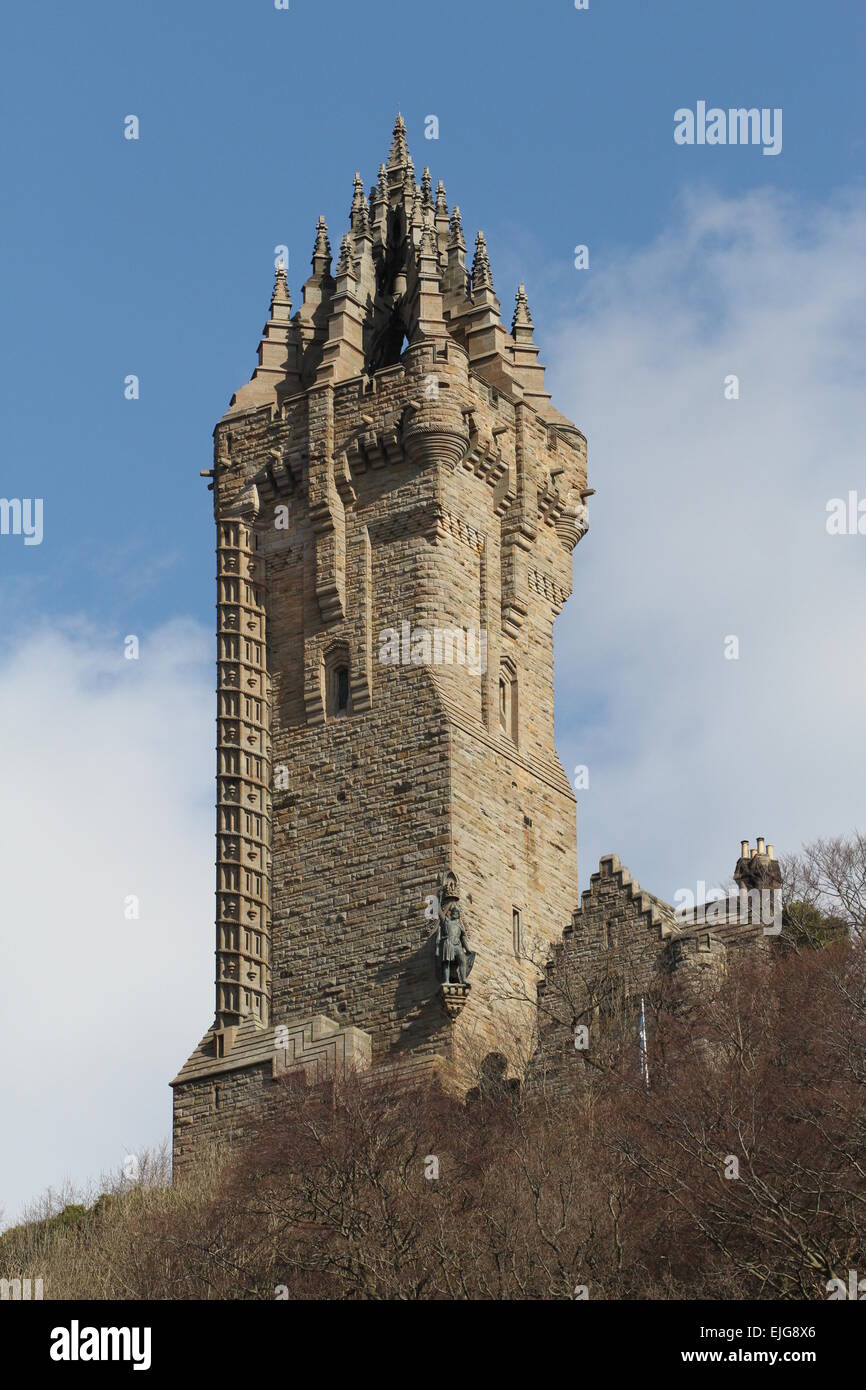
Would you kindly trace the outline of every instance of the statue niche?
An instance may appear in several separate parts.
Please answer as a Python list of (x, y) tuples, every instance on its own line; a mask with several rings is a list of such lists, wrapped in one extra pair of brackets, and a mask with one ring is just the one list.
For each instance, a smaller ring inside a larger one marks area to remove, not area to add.
[(459, 902), (459, 883), (453, 871), (448, 870), (442, 875), (437, 896), (439, 921), (436, 942), (436, 954), (441, 974), (441, 981), (444, 987), (459, 985), (469, 990), (467, 979), (475, 960), (475, 953), (469, 949)]

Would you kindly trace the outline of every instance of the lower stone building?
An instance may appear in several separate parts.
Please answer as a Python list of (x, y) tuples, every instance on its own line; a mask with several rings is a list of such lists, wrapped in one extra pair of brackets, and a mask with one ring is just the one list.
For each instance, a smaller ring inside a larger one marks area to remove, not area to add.
[[(759, 839), (754, 849), (745, 840), (734, 873), (736, 892), (680, 911), (641, 887), (614, 853), (603, 857), (571, 920), (544, 965), (532, 964), (535, 980), (531, 999), (534, 1021), (531, 1052), (520, 1068), (508, 1060), (508, 1039), (503, 1036), (503, 1050), (476, 1051), (461, 1080), (545, 1090), (554, 1095), (579, 1086), (588, 1050), (603, 1044), (606, 1029), (617, 1014), (637, 1041), (639, 1011), (673, 979), (686, 1001), (720, 980), (732, 949), (763, 949), (781, 928), (780, 872), (772, 846)], [(217, 1056), (211, 1031), (175, 1080), (174, 1164), (178, 1174), (212, 1142), (243, 1141), (266, 1114), (281, 1080), (292, 1077), (312, 1086), (348, 1072), (368, 1073), (373, 1065), (373, 1038), (367, 1033), (322, 1014), (287, 1025), (264, 1027), (248, 1019), (238, 1031), (229, 1058)], [(418, 1084), (436, 1077), (446, 1088), (455, 1088), (455, 1073), (445, 1053), (380, 1063), (376, 1075), (390, 1077), (395, 1085)]]
[(679, 997), (686, 1003), (719, 981), (726, 968), (730, 951), (743, 948), (762, 949), (781, 931), (781, 876), (772, 846), (759, 837), (754, 849), (744, 840), (734, 872), (736, 891), (690, 907), (676, 908), (642, 888), (615, 854), (604, 856), (572, 920), (545, 966), (538, 987), (537, 1043), (525, 1077), (526, 1086), (559, 1090), (571, 1087), (589, 1049), (599, 1045), (606, 1028), (617, 1014), (625, 1015), (626, 1028), (637, 1038), (637, 1020), (644, 1002), (649, 1004), (675, 980)]

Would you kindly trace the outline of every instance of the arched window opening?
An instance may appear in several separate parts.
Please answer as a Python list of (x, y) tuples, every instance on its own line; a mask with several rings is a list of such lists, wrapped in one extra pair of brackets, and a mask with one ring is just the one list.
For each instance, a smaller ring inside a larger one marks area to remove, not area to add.
[(325, 656), (324, 667), (324, 679), (325, 713), (328, 718), (347, 716), (351, 711), (350, 669), (348, 652), (344, 645), (340, 645)]
[(501, 728), (516, 746), (518, 742), (518, 683), (516, 669), (509, 658), (504, 658), (500, 666), (499, 687), (499, 722)]
[(335, 701), (337, 713), (344, 713), (348, 712), (349, 696), (349, 671), (347, 666), (341, 665), (335, 669), (334, 675), (335, 687)]
[(523, 935), (520, 909), (514, 906), (512, 916), (513, 940), (513, 948), (515, 956), (519, 958), (523, 955)]

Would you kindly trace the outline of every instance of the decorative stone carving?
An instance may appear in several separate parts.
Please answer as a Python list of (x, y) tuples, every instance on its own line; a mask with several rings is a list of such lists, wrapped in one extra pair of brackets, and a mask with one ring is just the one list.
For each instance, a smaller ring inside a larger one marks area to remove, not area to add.
[(435, 463), (453, 470), (466, 455), (469, 447), (469, 434), (462, 415), (456, 408), (438, 402), (423, 399), (408, 405), (403, 423), (403, 441), (408, 461), (425, 466)]
[(588, 508), (583, 498), (576, 498), (573, 492), (569, 492), (567, 501), (555, 523), (557, 534), (560, 540), (567, 550), (573, 550), (589, 529)]
[(471, 988), (470, 984), (450, 983), (443, 983), (441, 987), (441, 994), (444, 1010), (453, 1022), (458, 1016), (467, 1000)]
[(274, 1029), (272, 1072), (274, 1079), (286, 1076), (303, 1076), (308, 1085), (315, 1085), (330, 1077), (345, 1076), (349, 1071), (368, 1071), (372, 1060), (372, 1040), (371, 1035), (351, 1025), (341, 1025), (323, 1015), (316, 1015), (300, 1020), (292, 1020), (287, 1024)]

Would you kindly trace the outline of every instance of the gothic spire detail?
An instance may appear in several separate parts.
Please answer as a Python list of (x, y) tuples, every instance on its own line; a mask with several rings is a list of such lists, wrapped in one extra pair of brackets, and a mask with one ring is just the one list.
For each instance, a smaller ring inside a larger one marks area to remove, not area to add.
[(515, 299), (516, 303), (512, 323), (512, 335), (517, 328), (529, 329), (531, 333), (533, 327), (533, 323), (524, 284), (519, 284)]
[(515, 296), (515, 307), (511, 329), (511, 336), (513, 340), (512, 365), (513, 374), (524, 391), (524, 399), (543, 415), (548, 413), (550, 406), (550, 394), (546, 391), (544, 368), (539, 361), (539, 349), (534, 342), (534, 327), (525, 287), (520, 283)]
[(353, 195), (350, 213), (350, 219), (354, 225), (355, 218), (364, 196), (364, 188), (363, 181), (359, 172), (355, 172), (353, 183)]
[(472, 285), (473, 291), (485, 289), (493, 291), (494, 287), (485, 237), (483, 231), (479, 231), (476, 238), (474, 259), (472, 269)]
[(424, 206), (422, 193), (420, 185), (415, 185), (415, 195), (412, 210), (411, 220), (413, 227), (420, 229), (423, 225), (424, 221)]
[(354, 270), (352, 250), (351, 236), (348, 232), (343, 235), (341, 242), (340, 253), (337, 269), (337, 275), (340, 276), (348, 273), (353, 274)]
[(312, 265), (315, 276), (320, 277), (326, 276), (330, 273), (331, 257), (331, 248), (328, 236), (327, 224), (324, 216), (320, 215), (317, 222), (316, 237), (312, 261)]
[[(270, 303), (270, 319), (290, 317), (292, 302), (284, 262), (281, 260), (276, 264), (275, 281)], [(274, 309), (288, 309), (289, 313), (274, 314)]]
[(465, 252), (466, 248), (466, 244), (462, 224), (462, 219), (459, 206), (455, 205), (451, 215), (450, 228), (450, 237), (449, 246), (456, 247)]
[(444, 185), (440, 179), (437, 188), (435, 202), (435, 210), (434, 219), (439, 255), (443, 263), (447, 260), (447, 255), (450, 231), (448, 209)]
[(430, 257), (435, 265), (438, 261), (438, 249), (433, 227), (429, 221), (425, 220), (422, 231), (419, 251), (422, 259)]
[(390, 167), (401, 166), (409, 162), (410, 158), (406, 136), (406, 127), (401, 113), (398, 113), (393, 130), (393, 138), (388, 163)]
[(292, 304), (284, 262), (280, 259), (275, 266), (274, 286), (271, 294), (268, 319), (263, 329), (257, 352), (258, 363), (249, 381), (232, 396), (231, 406), (242, 409), (274, 401), (279, 391), (287, 387), (297, 389), (299, 384), (297, 327), (292, 320)]

